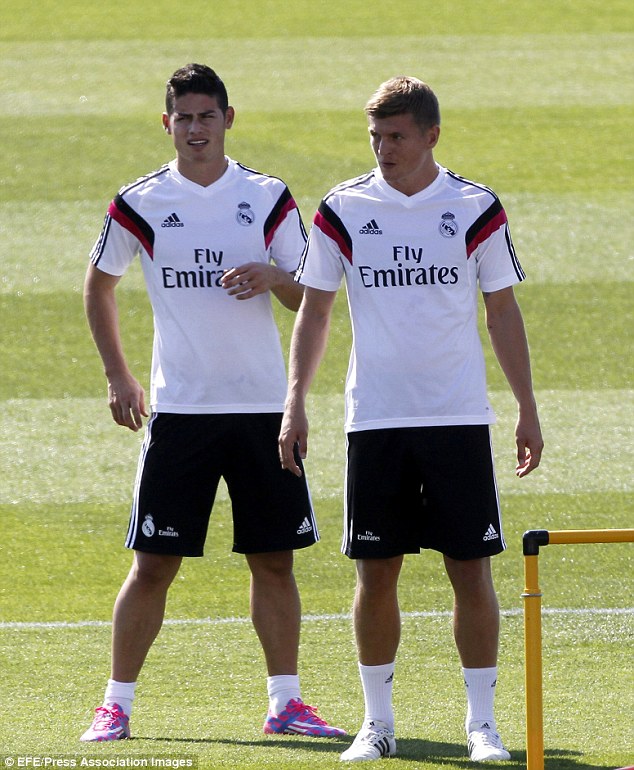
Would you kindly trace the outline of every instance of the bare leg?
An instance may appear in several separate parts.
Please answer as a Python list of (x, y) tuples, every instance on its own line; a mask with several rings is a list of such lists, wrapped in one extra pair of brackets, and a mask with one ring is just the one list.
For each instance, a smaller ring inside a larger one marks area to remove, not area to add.
[(112, 662), (111, 679), (122, 682), (133, 682), (137, 679), (147, 654), (161, 627), (164, 615), (167, 592), (180, 567), (182, 557), (145, 553), (136, 551), (132, 567), (119, 593), (114, 606), (112, 638)]
[(485, 668), (497, 666), (499, 631), (499, 607), (493, 583), (489, 558), (461, 561), (444, 556), (445, 566), (454, 591), (454, 636), (463, 668)]
[(246, 557), (251, 573), (251, 617), (264, 652), (268, 675), (297, 675), (301, 617), (301, 607), (299, 594), (293, 572), (293, 551), (282, 551), (269, 553), (249, 554)]
[(361, 559), (356, 561), (357, 575), (357, 583), (353, 611), (353, 617), (359, 660), (362, 665), (371, 666), (383, 665), (394, 661), (400, 640), (401, 623), (397, 592), (398, 579), (403, 561), (403, 556), (386, 559)]
[(499, 610), (497, 598), (493, 585), (489, 558), (464, 561), (457, 561), (445, 557), (445, 565), (454, 589), (455, 600), (454, 613), (454, 636), (464, 671), (467, 697), (467, 711), (465, 721), (465, 729), (469, 739), (469, 756), (474, 761), (501, 761), (511, 759), (496, 731), (494, 708), (495, 687), (497, 679), (497, 660), (499, 633)]

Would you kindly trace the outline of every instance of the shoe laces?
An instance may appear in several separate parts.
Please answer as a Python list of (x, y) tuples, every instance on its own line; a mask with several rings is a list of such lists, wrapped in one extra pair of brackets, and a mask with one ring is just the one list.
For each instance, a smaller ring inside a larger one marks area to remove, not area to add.
[(366, 740), (372, 740), (377, 736), (382, 737), (386, 735), (391, 735), (392, 732), (389, 727), (385, 724), (380, 724), (372, 723), (367, 726), (363, 734), (363, 738)]
[(478, 736), (478, 742), (487, 747), (487, 748), (504, 749), (501, 738), (496, 731), (488, 727), (482, 727), (472, 731)]
[(122, 716), (124, 716), (123, 712), (115, 708), (110, 708), (102, 706), (95, 709), (95, 716), (93, 722), (93, 729), (99, 728), (100, 729), (105, 729), (113, 726), (120, 721)]
[(298, 699), (294, 699), (287, 705), (287, 709), (293, 716), (297, 717), (301, 716), (304, 720), (316, 725), (328, 725), (322, 718), (317, 715), (316, 708), (305, 703)]

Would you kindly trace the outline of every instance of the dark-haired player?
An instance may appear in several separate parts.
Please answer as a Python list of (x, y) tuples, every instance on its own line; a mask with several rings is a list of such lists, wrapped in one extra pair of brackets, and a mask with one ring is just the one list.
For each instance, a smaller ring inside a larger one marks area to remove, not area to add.
[(211, 68), (193, 63), (175, 72), (168, 82), (163, 127), (173, 140), (177, 158), (158, 170), (122, 188), (111, 202), (100, 237), (92, 250), (85, 285), (85, 309), (107, 378), (110, 408), (115, 422), (137, 432), (148, 415), (143, 389), (129, 368), (122, 346), (114, 288), (133, 260), (140, 259), (154, 316), (154, 331), (149, 418), (139, 461), (126, 546), (135, 550), (132, 568), (115, 602), (112, 637), (112, 670), (105, 697), (82, 741), (107, 741), (130, 737), (129, 720), (137, 677), (163, 621), (167, 591), (185, 557), (201, 556), (219, 479), (225, 478), (232, 503), (235, 552), (244, 553), (251, 573), (251, 616), (263, 649), (268, 672), (269, 713), (263, 730), (267, 733), (294, 733), (321, 737), (340, 736), (344, 731), (330, 726), (301, 700), (297, 666), (300, 625), (300, 600), (293, 573), (293, 550), (311, 545), (320, 539), (306, 483), (281, 470), (277, 456), (277, 443), (286, 389), (285, 367), (271, 303), (272, 294), (287, 308), (297, 311), (303, 291), (292, 279), (307, 239), (297, 207), (284, 181), (252, 170), (225, 156), (225, 135), (235, 119), (223, 82)]

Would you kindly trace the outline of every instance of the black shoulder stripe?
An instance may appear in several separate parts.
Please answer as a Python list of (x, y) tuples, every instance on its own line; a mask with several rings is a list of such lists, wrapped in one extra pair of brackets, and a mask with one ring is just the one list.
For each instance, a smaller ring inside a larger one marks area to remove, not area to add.
[(486, 226), (492, 220), (502, 211), (502, 206), (500, 200), (496, 197), (493, 202), (473, 223), (469, 228), (465, 236), (465, 240), (466, 244), (470, 244), (474, 239), (478, 233), (482, 231)]
[(113, 205), (133, 227), (129, 227), (124, 222), (120, 222), (136, 235), (141, 242), (147, 244), (153, 249), (155, 235), (153, 230), (149, 223), (134, 210), (124, 199), (120, 194), (117, 194), (113, 201)]

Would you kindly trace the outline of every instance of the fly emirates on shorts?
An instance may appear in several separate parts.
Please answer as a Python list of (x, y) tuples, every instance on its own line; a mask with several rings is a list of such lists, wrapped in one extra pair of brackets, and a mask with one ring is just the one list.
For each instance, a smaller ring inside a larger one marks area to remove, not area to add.
[[(364, 288), (379, 288), (436, 285), (452, 285), (458, 282), (458, 267), (437, 266), (434, 263), (423, 265), (423, 248), (404, 245), (393, 245), (390, 267), (379, 269), (366, 265), (359, 265), (358, 270)], [(209, 248), (196, 248), (193, 252), (193, 267), (187, 271), (170, 266), (162, 266), (163, 289), (191, 289), (221, 287), (221, 277), (225, 271), (222, 265), (224, 255), (222, 250), (216, 251)]]

